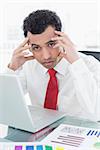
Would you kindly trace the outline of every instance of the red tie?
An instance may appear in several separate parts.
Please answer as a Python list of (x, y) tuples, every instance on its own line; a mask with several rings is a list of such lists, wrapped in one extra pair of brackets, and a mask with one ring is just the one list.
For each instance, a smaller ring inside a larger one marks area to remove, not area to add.
[(58, 85), (56, 75), (57, 72), (53, 69), (49, 69), (48, 72), (50, 76), (50, 78), (47, 88), (45, 100), (44, 104), (44, 108), (52, 109), (56, 110), (57, 108), (57, 104), (58, 90)]

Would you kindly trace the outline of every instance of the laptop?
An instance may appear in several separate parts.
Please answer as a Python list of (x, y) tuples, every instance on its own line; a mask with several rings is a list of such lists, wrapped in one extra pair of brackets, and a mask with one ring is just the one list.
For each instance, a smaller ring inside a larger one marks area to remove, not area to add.
[(19, 129), (27, 131), (34, 133), (40, 130), (62, 118), (67, 115), (65, 113), (54, 110), (31, 106), (26, 105), (24, 93), (21, 85), (19, 77), (17, 75), (5, 74), (0, 74), (0, 123), (3, 124)]

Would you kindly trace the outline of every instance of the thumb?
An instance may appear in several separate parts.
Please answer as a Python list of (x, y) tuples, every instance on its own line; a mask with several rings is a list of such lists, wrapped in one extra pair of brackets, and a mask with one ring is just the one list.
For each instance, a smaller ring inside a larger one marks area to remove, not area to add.
[(35, 59), (35, 57), (34, 56), (30, 56), (25, 58), (26, 60), (26, 61)]
[(60, 52), (59, 57), (62, 57), (67, 58), (67, 54), (64, 52)]

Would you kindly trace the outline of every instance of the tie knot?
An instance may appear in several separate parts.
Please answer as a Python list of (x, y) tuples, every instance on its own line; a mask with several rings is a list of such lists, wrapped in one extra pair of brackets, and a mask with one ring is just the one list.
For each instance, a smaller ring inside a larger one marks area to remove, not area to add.
[(57, 71), (52, 68), (53, 69), (49, 69), (48, 72), (50, 76), (50, 77), (54, 77), (57, 72)]

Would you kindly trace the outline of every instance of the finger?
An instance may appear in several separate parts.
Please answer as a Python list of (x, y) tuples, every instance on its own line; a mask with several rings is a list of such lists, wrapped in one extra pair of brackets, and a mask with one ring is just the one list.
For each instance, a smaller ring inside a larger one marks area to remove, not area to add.
[(15, 54), (16, 54), (25, 50), (30, 49), (31, 46), (29, 45), (22, 47), (15, 50)]
[(52, 48), (57, 48), (61, 46), (59, 43), (57, 44)]
[(28, 43), (29, 38), (27, 38), (29, 37), (25, 38), (25, 40), (17, 47), (20, 48), (24, 46)]
[(60, 46), (60, 47), (63, 46), (65, 47), (66, 46), (62, 41), (58, 41), (57, 44), (54, 45), (53, 48), (56, 48)]
[(61, 52), (59, 56), (59, 57), (63, 58), (61, 57), (67, 58), (67, 54)]
[(65, 36), (65, 33), (60, 31), (54, 30), (56, 31), (54, 31), (56, 35), (63, 36)]
[(26, 57), (25, 58), (24, 53), (22, 53), (16, 56), (18, 57), (24, 61), (32, 60), (36, 58), (34, 56), (30, 56)]
[(55, 41), (58, 40), (63, 40), (63, 37), (62, 36), (58, 37), (59, 36), (55, 37), (54, 37), (50, 39), (54, 41), (55, 39)]
[(60, 37), (62, 36), (59, 37), (55, 37), (51, 38), (51, 40), (64, 43), (64, 44), (68, 44), (70, 43), (66, 41), (68, 40), (64, 37)]
[(52, 40), (55, 41), (53, 40), (57, 41), (61, 41), (65, 44), (68, 45), (72, 45), (74, 44), (70, 41), (68, 41), (70, 40), (65, 37), (59, 36), (61, 37), (56, 36), (58, 37), (54, 37), (50, 39)]
[(60, 51), (58, 56), (57, 58), (59, 62), (60, 59), (61, 61), (62, 56)]
[(23, 59), (26, 54), (25, 52), (22, 52), (18, 54), (15, 56), (18, 58), (22, 57)]
[(64, 44), (59, 42), (59, 43), (54, 46), (53, 48), (59, 48), (60, 52), (66, 53), (66, 51), (64, 47), (66, 46)]
[(18, 56), (22, 56), (26, 57), (33, 56), (33, 55), (34, 54), (29, 51), (21, 51), (21, 52), (16, 55)]
[[(67, 35), (63, 32), (59, 31), (55, 31), (55, 33), (59, 36), (65, 37), (67, 39), (64, 40), (63, 38), (63, 41), (68, 43), (70, 42), (70, 45), (71, 43), (74, 47), (75, 45), (74, 44)], [(66, 40), (67, 41), (65, 41), (65, 40)]]
[(33, 56), (28, 56), (30, 57), (25, 57), (25, 59), (26, 61), (35, 59), (35, 57)]

